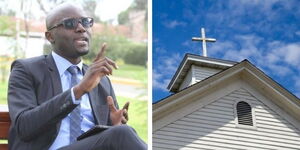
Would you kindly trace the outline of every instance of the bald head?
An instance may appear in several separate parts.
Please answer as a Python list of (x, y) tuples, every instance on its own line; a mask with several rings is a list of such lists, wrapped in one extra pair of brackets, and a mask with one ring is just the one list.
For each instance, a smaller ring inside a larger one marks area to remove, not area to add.
[(64, 19), (65, 18), (70, 18), (75, 17), (71, 15), (74, 13), (78, 14), (79, 13), (86, 16), (86, 14), (81, 6), (68, 3), (64, 3), (59, 5), (53, 9), (47, 14), (46, 21), (46, 28), (48, 29)]
[[(51, 43), (52, 49), (55, 53), (65, 58), (74, 64), (78, 63), (81, 59), (81, 57), (89, 52), (91, 33), (92, 19), (90, 18), (91, 24), (87, 25), (82, 22), (83, 18), (88, 19), (87, 15), (81, 7), (73, 4), (67, 3), (59, 5), (49, 12), (46, 18), (46, 23), (47, 31), (45, 32), (45, 36), (50, 43)], [(66, 24), (70, 25), (66, 28)], [(76, 20), (76, 24), (74, 24), (75, 22)]]

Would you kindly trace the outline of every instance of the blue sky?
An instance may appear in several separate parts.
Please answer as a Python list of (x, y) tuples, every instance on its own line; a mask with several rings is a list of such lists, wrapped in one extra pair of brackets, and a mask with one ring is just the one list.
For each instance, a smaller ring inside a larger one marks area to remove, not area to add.
[(185, 53), (190, 53), (202, 55), (202, 42), (192, 42), (191, 37), (200, 36), (200, 28), (204, 27), (206, 31), (206, 37), (216, 38), (217, 42), (207, 44), (208, 53), (208, 57), (237, 61), (248, 60), (295, 95), (300, 97), (300, 1), (298, 0), (172, 0), (153, 0), (153, 63), (153, 102), (157, 101), (171, 94), (166, 88), (180, 63)]

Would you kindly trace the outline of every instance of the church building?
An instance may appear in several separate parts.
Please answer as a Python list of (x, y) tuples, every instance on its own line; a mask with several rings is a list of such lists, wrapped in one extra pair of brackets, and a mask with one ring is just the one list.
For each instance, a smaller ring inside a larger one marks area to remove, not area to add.
[[(300, 100), (246, 59), (240, 62), (236, 62), (206, 57), (206, 46), (203, 46), (204, 56), (190, 54), (186, 54), (172, 79), (169, 84), (168, 88), (173, 94), (161, 100), (153, 105), (153, 150), (183, 149), (187, 150), (210, 149), (234, 150), (235, 149), (253, 149), (257, 150), (276, 149), (278, 150), (287, 149), (293, 150), (300, 149)], [(202, 40), (204, 44), (206, 39), (203, 28), (202, 37), (197, 40)]]

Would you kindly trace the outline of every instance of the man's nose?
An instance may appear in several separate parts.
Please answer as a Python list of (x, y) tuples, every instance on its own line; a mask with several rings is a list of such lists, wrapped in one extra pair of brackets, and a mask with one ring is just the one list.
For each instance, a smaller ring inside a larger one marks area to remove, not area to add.
[(76, 28), (76, 32), (86, 32), (86, 29), (81, 25), (83, 24), (79, 23), (78, 24)]

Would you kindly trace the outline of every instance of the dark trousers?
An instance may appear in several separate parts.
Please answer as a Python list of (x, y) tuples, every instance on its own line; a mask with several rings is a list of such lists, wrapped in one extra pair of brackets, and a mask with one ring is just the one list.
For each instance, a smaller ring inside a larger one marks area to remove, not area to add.
[(60, 148), (60, 150), (146, 150), (147, 148), (147, 144), (146, 144), (139, 138), (134, 129), (126, 125), (122, 125), (118, 126), (115, 126), (92, 136), (83, 139), (79, 141), (77, 141), (70, 145)]

